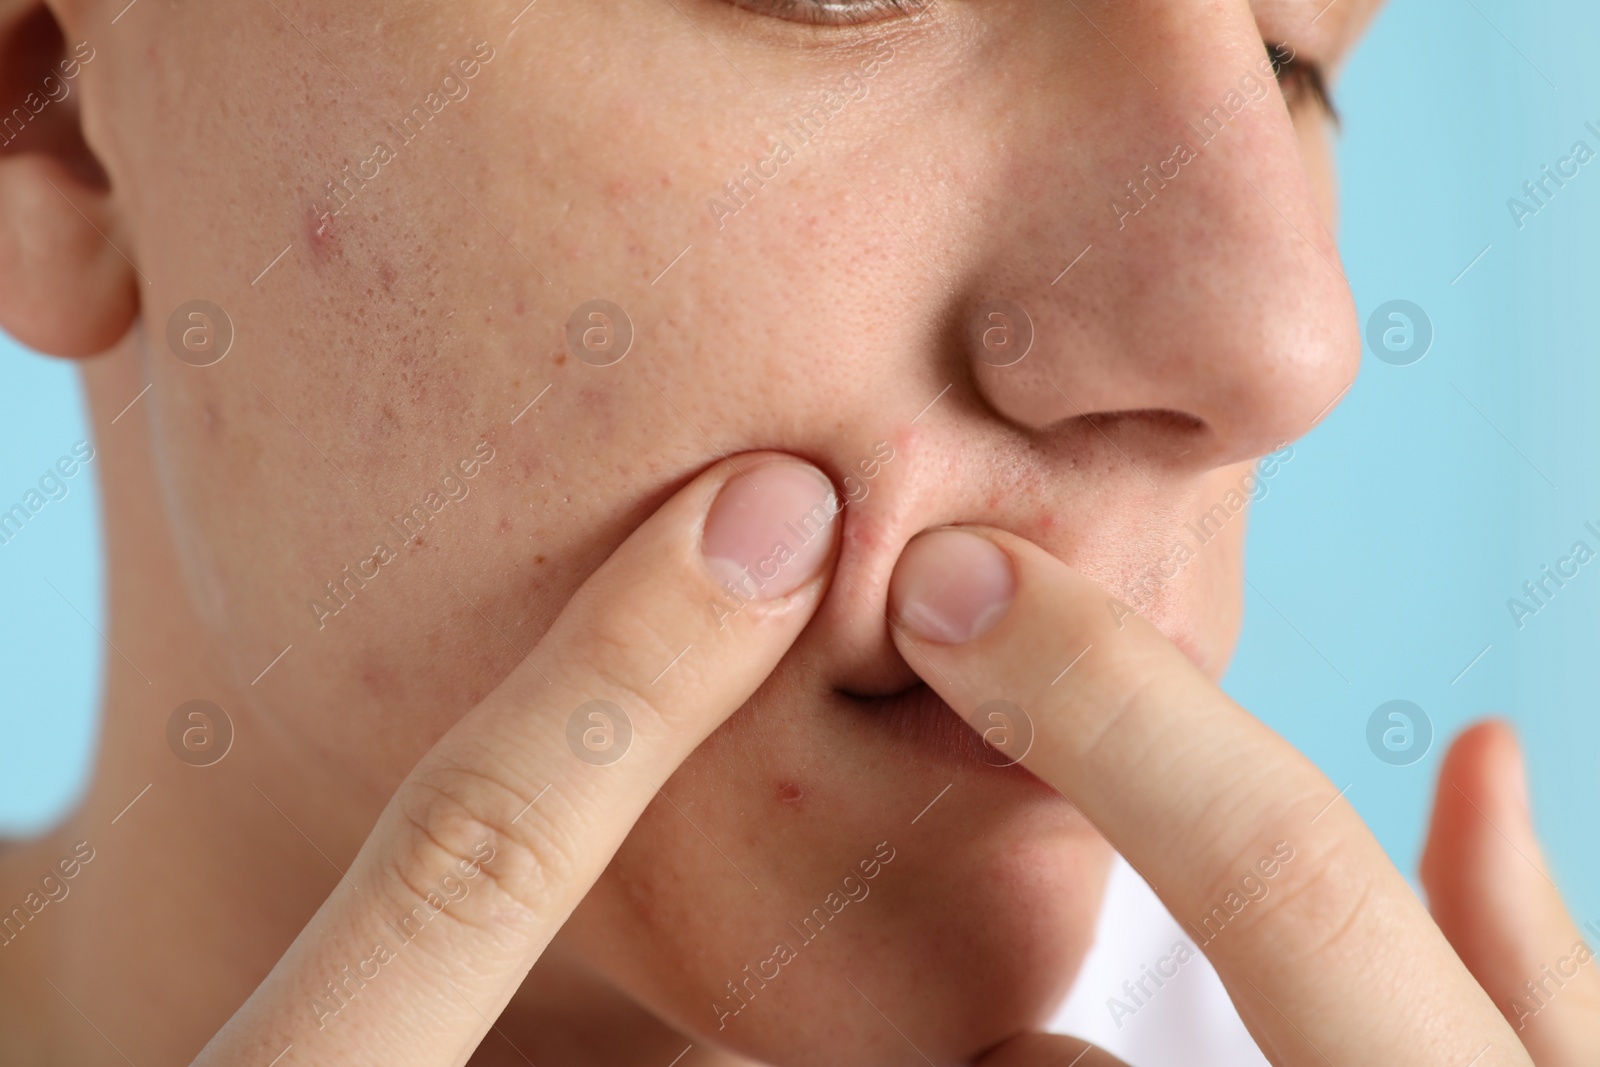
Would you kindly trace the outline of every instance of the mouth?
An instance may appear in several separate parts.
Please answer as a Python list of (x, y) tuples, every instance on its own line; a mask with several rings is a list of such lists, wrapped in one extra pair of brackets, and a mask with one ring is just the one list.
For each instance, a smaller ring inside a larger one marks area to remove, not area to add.
[(992, 746), (926, 683), (919, 682), (892, 694), (867, 696), (841, 691), (837, 694), (855, 714), (869, 718), (873, 728), (887, 733), (920, 761), (932, 763), (967, 773), (990, 775), (1038, 790), (1060, 800), (1061, 794), (1018, 762), (1031, 742), (1032, 725), (1007, 722), (1005, 731), (992, 734), (999, 744)]

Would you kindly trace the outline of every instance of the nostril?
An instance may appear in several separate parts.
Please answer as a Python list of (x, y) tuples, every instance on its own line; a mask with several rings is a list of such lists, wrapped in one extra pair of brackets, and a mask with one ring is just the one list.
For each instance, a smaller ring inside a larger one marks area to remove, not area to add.
[(1153, 478), (1158, 471), (1202, 469), (1214, 465), (1220, 438), (1208, 422), (1186, 412), (1168, 409), (1081, 412), (1074, 407), (1065, 418), (1037, 430), (1042, 446), (1068, 451), (1081, 462), (1102, 463), (1109, 469), (1133, 467), (1132, 475)]
[(1185, 447), (1190, 447), (1210, 435), (1210, 427), (1204, 420), (1185, 412), (1168, 409), (1145, 409), (1139, 410), (1097, 412), (1085, 414), (1082, 418), (1090, 426), (1111, 436), (1133, 437), (1142, 435), (1184, 442)]
[(1207, 469), (1215, 464), (1220, 438), (1209, 423), (1186, 412), (1167, 409), (1147, 409), (1134, 411), (1109, 412), (1087, 415), (1085, 419), (1105, 447), (1114, 448), (1121, 458), (1144, 469), (1169, 471), (1174, 469), (1189, 470)]

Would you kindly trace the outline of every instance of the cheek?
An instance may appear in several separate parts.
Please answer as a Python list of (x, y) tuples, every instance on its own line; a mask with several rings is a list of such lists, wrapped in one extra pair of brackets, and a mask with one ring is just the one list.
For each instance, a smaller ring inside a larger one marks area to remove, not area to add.
[(195, 613), (214, 634), (232, 637), (239, 622), (238, 604), (251, 602), (252, 560), (257, 571), (275, 552), (269, 527), (276, 524), (248, 520), (249, 509), (238, 506), (245, 500), (272, 508), (268, 474), (275, 465), (281, 469), (285, 457), (272, 455), (266, 441), (277, 441), (265, 419), (232, 389), (226, 360), (199, 373), (182, 365), (167, 352), (163, 324), (152, 319), (145, 324), (148, 363), (158, 384), (143, 401), (149, 405), (161, 500), (176, 543), (179, 566)]

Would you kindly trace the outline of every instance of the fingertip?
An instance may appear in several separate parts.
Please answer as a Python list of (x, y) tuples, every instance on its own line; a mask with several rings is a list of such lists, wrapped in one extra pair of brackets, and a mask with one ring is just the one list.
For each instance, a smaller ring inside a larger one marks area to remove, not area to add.
[(1530, 890), (1542, 896), (1547, 885), (1539, 846), (1529, 815), (1521, 750), (1512, 724), (1502, 717), (1476, 722), (1461, 732), (1451, 744), (1441, 765), (1431, 825), (1419, 868), (1432, 915), (1465, 962), (1481, 978), (1507, 960), (1521, 960), (1528, 937), (1525, 923), (1510, 922), (1508, 916), (1527, 909)]
[[(1569, 1062), (1567, 1058), (1541, 1054), (1570, 1044), (1574, 1034), (1593, 1033), (1587, 1022), (1600, 992), (1590, 971), (1577, 987), (1549, 1000), (1551, 969), (1571, 960), (1582, 938), (1544, 862), (1543, 853), (1529, 810), (1523, 754), (1514, 725), (1504, 717), (1479, 721), (1462, 732), (1451, 745), (1441, 767), (1438, 794), (1421, 869), (1431, 914), (1465, 965), (1506, 1015), (1538, 1062)], [(1559, 989), (1572, 975), (1553, 979)], [(1570, 1062), (1595, 1062), (1591, 1055)]]
[(1495, 721), (1491, 720), (1470, 726), (1455, 737), (1449, 745), (1440, 766), (1428, 834), (1420, 864), (1421, 878), (1431, 904), (1437, 913), (1442, 906), (1447, 909), (1462, 887), (1461, 872), (1471, 867), (1468, 855), (1469, 847), (1476, 842), (1483, 816), (1473, 807), (1486, 793), (1485, 787), (1493, 778), (1489, 771), (1500, 732)]
[(1018, 579), (1011, 559), (1005, 550), (978, 532), (960, 527), (942, 527), (921, 532), (905, 546), (890, 578), (888, 600), (890, 613), (905, 631), (922, 640), (943, 644), (961, 644), (981, 636), (1001, 621), (1016, 595)]
[(1450, 745), (1441, 766), (1438, 784), (1436, 810), (1447, 810), (1463, 816), (1471, 814), (1498, 824), (1503, 820), (1515, 822), (1519, 827), (1529, 824), (1530, 811), (1524, 758), (1513, 723), (1503, 716), (1478, 721), (1460, 732)]
[(729, 460), (730, 470), (708, 508), (701, 534), (701, 550), (706, 569), (716, 584), (740, 600), (776, 600), (793, 595), (823, 574), (836, 553), (841, 502), (831, 480), (818, 466), (784, 453), (761, 453)]

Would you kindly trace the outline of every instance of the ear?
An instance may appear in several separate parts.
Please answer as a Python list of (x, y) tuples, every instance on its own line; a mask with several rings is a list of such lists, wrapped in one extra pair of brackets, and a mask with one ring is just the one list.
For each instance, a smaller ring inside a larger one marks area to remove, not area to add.
[(0, 0), (0, 325), (24, 345), (59, 356), (89, 356), (105, 351), (123, 337), (137, 313), (139, 278), (115, 214), (109, 178), (85, 140), (81, 123), (82, 74), (96, 51), (90, 42), (67, 42), (52, 9), (40, 0)]

